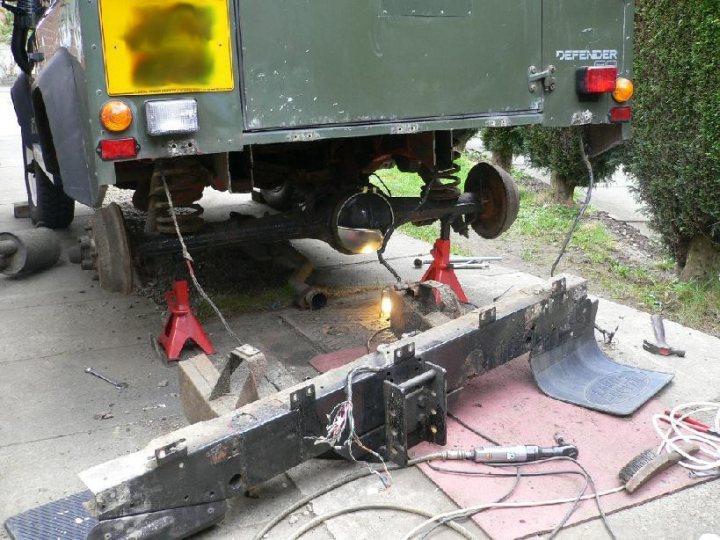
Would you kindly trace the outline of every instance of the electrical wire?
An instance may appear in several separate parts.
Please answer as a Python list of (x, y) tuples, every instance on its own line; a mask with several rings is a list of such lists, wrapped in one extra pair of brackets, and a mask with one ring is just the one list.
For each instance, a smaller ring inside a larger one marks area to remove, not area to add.
[(377, 173), (374, 173), (370, 176), (374, 176), (380, 183), (384, 189), (388, 197), (392, 198), (392, 193), (385, 182), (384, 181)]
[(464, 428), (479, 437), (491, 443), (496, 446), (501, 446), (500, 442), (497, 441), (489, 437), (478, 430), (474, 428), (452, 413), (448, 411), (447, 415)]
[(585, 199), (580, 208), (565, 238), (562, 246), (551, 268), (550, 275), (552, 278), (557, 267), (565, 253), (569, 243), (578, 225), (580, 220), (586, 211), (590, 203), (594, 186), (594, 174), (592, 166), (585, 149), (582, 135), (579, 140), (581, 157), (588, 171), (589, 183)]
[[(386, 488), (390, 486), (393, 481), (386, 463), (380, 454), (364, 445), (356, 432), (353, 410), (353, 378), (357, 375), (363, 373), (373, 373), (383, 371), (389, 368), (393, 362), (393, 358), (387, 357), (381, 366), (360, 366), (353, 369), (347, 374), (345, 389), (346, 399), (335, 406), (328, 416), (328, 423), (325, 436), (315, 438), (315, 444), (328, 444), (337, 451), (347, 450), (349, 457), (354, 461), (358, 462), (353, 453), (353, 444), (375, 457), (382, 465), (382, 470), (378, 470), (367, 464), (369, 471), (380, 479)], [(340, 442), (346, 432), (345, 441)]]
[[(569, 461), (578, 467), (579, 471), (574, 471), (575, 474), (579, 474), (585, 478), (585, 484), (574, 499), (566, 499), (566, 502), (572, 502), (571, 506), (560, 521), (551, 532), (547, 539), (553, 539), (565, 525), (577, 508), (581, 500), (594, 497), (603, 523), (611, 538), (615, 537), (602, 507), (596, 487), (591, 475), (573, 458), (565, 456), (560, 456), (532, 462), (513, 464), (483, 464), (493, 467), (523, 467), (532, 466), (553, 461)], [(434, 521), (438, 523), (443, 523), (448, 520), (455, 519), (467, 518), (491, 507), (486, 505), (476, 505), (471, 507), (436, 516), (432, 520), (428, 520), (424, 525), (413, 530), (407, 538), (411, 538), (417, 535)], [(572, 474), (572, 472), (548, 471), (535, 473), (523, 473), (523, 475), (534, 476), (543, 476), (555, 474)], [(588, 486), (592, 488), (593, 494), (585, 496)], [(621, 486), (614, 490), (621, 490), (625, 488)], [(433, 465), (429, 464), (430, 468), (437, 470)]]
[[(499, 503), (503, 502), (513, 495), (520, 483), (522, 475), (519, 467), (516, 467), (516, 471), (515, 474), (508, 474), (507, 476), (515, 477), (515, 481), (506, 493), (493, 503)], [(421, 538), (421, 540), (425, 540), (434, 531), (441, 526), (448, 526), (453, 523), (453, 520), (445, 520), (447, 521), (438, 522), (427, 531)], [(428, 466), (432, 467), (431, 462), (428, 462)]]
[[(720, 403), (710, 402), (691, 402), (679, 405), (672, 409), (669, 414), (655, 414), (652, 418), (653, 426), (661, 440), (657, 453), (668, 452), (676, 452), (685, 458), (679, 464), (697, 475), (720, 475), (720, 437), (716, 436), (720, 431)], [(708, 427), (714, 434), (700, 430), (684, 420), (699, 414), (698, 413), (714, 412), (713, 425)], [(693, 455), (684, 450), (678, 442), (693, 443), (700, 445), (699, 454)], [(660, 422), (666, 422), (671, 426), (668, 428), (661, 427)]]
[[(402, 281), (401, 277), (397, 272), (384, 257), (384, 253), (387, 247), (389, 241), (392, 235), (395, 231), (394, 221), (390, 226), (384, 237), (382, 246), (378, 249), (377, 254), (378, 262), (386, 268), (391, 273), (398, 283)], [(437, 179), (438, 178), (432, 178), (425, 186), (425, 192), (422, 196), (418, 204), (411, 213), (416, 213), (426, 204)]]
[(243, 341), (239, 337), (231, 328), (227, 321), (220, 310), (205, 291), (197, 279), (193, 265), (194, 261), (188, 250), (178, 224), (170, 191), (167, 182), (163, 173), (161, 171), (160, 175), (169, 207), (169, 212), (179, 241), (182, 249), (182, 255), (185, 261), (190, 276), (194, 286), (203, 299), (207, 302), (216, 314), (225, 328), (229, 335), (242, 345)]
[[(374, 510), (389, 510), (415, 514), (424, 517), (428, 518), (432, 517), (432, 513), (421, 509), (406, 506), (398, 504), (386, 503), (370, 503), (343, 508), (332, 512), (314, 519), (306, 524), (288, 538), (288, 540), (296, 540), (313, 529), (334, 518), (349, 514), (365, 511)], [(461, 536), (470, 540), (476, 539), (466, 528), (454, 523), (450, 522), (442, 525), (446, 526), (457, 533)]]
[[(261, 540), (283, 520), (297, 510), (314, 500), (354, 481), (370, 476), (375, 473), (367, 468), (352, 473), (340, 479), (334, 481), (313, 493), (304, 497), (281, 512), (272, 519), (254, 536), (252, 540)], [(570, 503), (577, 504), (581, 501), (595, 498), (598, 502), (600, 497), (610, 495), (625, 490), (623, 485), (604, 491), (573, 498), (557, 499), (546, 501), (535, 501), (524, 503), (507, 503), (501, 502), (484, 504), (488, 508), (536, 507)], [(408, 461), (407, 468), (423, 463), (439, 460), (447, 460), (450, 455), (450, 451), (439, 451), (414, 458)], [(549, 459), (523, 464), (496, 464), (492, 467), (513, 467), (535, 465), (548, 461), (557, 460), (557, 458), (547, 458)], [(546, 474), (572, 474), (572, 471), (542, 471), (534, 473), (521, 472), (521, 476), (540, 476)], [(515, 477), (517, 473), (484, 473), (496, 476), (510, 476)], [(398, 465), (389, 464), (388, 469), (393, 470), (402, 469)], [(595, 490), (594, 483), (590, 486)], [(567, 460), (576, 461), (568, 457)], [(582, 475), (581, 471), (575, 473)], [(603, 512), (600, 516), (606, 516)]]
[[(438, 515), (417, 527), (405, 536), (403, 540), (410, 540), (430, 525), (439, 519), (465, 517), (463, 514), (470, 512), (473, 514), (486, 509), (497, 508), (526, 508), (548, 506), (571, 503), (576, 504), (576, 501), (588, 500), (613, 494), (625, 490), (624, 486), (619, 486), (615, 488), (601, 492), (597, 492), (580, 497), (557, 499), (543, 501), (509, 502), (484, 504)], [(612, 538), (616, 538), (613, 533)], [(603, 522), (606, 523), (606, 517)]]
[(388, 331), (392, 330), (392, 326), (387, 326), (384, 328), (382, 328), (376, 332), (368, 338), (366, 343), (365, 344), (365, 349), (366, 347), (368, 353), (370, 353), (372, 346), (372, 342), (376, 340), (374, 339), (384, 332), (388, 332)]
[[(253, 540), (260, 540), (281, 521), (297, 510), (311, 501), (354, 481), (370, 476), (375, 473), (367, 469), (362, 469), (354, 472), (325, 486), (317, 491), (301, 499), (284, 510), (274, 518), (259, 532), (255, 536)], [(408, 461), (408, 468), (415, 465), (437, 459), (443, 460), (447, 455), (447, 451), (441, 451), (428, 454), (414, 458)], [(390, 470), (397, 470), (402, 468), (393, 464), (386, 466)]]

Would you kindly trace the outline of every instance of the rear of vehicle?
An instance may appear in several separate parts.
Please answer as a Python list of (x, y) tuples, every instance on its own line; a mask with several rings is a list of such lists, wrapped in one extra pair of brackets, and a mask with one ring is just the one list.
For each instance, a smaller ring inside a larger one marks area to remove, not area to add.
[(34, 67), (17, 86), (18, 102), (27, 94), (28, 107), (17, 107), (20, 121), (32, 135), (25, 141), (29, 163), (70, 198), (90, 206), (100, 206), (108, 184), (134, 190), (137, 207), (148, 211), (152, 206), (153, 176), (159, 164), (175, 163), (171, 169), (195, 187), (196, 199), (208, 185), (221, 190), (262, 193), (268, 203), (283, 211), (324, 195), (368, 188), (370, 175), (388, 165), (420, 174), (426, 185), (453, 170), (454, 151), (476, 128), (535, 124), (550, 126), (588, 125), (590, 141), (597, 152), (627, 137), (631, 92), (615, 93), (618, 79), (622, 88), (631, 86), (633, 2), (626, 0), (325, 0), (286, 2), (275, 0), (70, 0), (51, 4), (36, 27)]

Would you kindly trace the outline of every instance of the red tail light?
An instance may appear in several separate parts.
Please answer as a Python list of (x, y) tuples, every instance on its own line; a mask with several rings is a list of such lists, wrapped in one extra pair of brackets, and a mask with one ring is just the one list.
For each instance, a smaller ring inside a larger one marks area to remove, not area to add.
[(628, 106), (622, 107), (615, 107), (610, 109), (610, 121), (614, 123), (619, 123), (630, 122), (632, 119), (632, 108)]
[(127, 159), (136, 157), (138, 155), (139, 147), (135, 139), (133, 138), (125, 138), (121, 139), (100, 140), (98, 150), (103, 160)]
[(579, 68), (577, 72), (577, 88), (579, 93), (584, 94), (597, 94), (613, 92), (616, 86), (617, 72), (617, 67), (613, 66), (603, 66), (601, 67), (587, 67)]

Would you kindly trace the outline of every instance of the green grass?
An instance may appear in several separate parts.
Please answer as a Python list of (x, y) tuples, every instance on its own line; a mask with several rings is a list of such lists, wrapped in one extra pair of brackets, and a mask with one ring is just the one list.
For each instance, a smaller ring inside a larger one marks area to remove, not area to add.
[[(544, 202), (547, 198), (546, 194), (534, 192), (520, 185), (519, 189), (520, 197), (520, 209), (517, 220), (509, 232), (516, 236), (533, 238), (560, 245), (564, 239), (574, 220), (578, 209), (550, 202)], [(611, 234), (602, 223), (581, 221), (568, 247), (581, 250), (593, 263), (600, 263), (608, 261), (616, 245), (615, 241)]]
[[(221, 292), (212, 295), (213, 301), (222, 313), (226, 316), (262, 310), (270, 310), (279, 309), (291, 305), (294, 297), (294, 292), (290, 284), (275, 288), (269, 288), (259, 291), (252, 290), (245, 292)], [(203, 298), (197, 308), (197, 316), (202, 322), (215, 317), (215, 313), (207, 302)]]

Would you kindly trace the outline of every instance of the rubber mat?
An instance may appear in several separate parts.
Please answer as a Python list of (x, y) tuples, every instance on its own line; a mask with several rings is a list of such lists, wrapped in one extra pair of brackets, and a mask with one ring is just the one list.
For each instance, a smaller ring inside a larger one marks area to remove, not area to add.
[(595, 410), (620, 416), (627, 416), (634, 412), (671, 381), (674, 375), (660, 372), (636, 368), (614, 362), (601, 351), (594, 337), (594, 330), (591, 326), (585, 334), (569, 341), (547, 352), (531, 358), (530, 362), (534, 378), (539, 388), (550, 397)]
[[(503, 445), (534, 444), (552, 446), (555, 433), (561, 434), (567, 442), (577, 445), (579, 452), (578, 460), (592, 476), (600, 492), (619, 486), (618, 471), (629, 461), (644, 450), (657, 448), (658, 440), (652, 424), (652, 415), (666, 409), (668, 405), (652, 398), (631, 417), (621, 417), (594, 411), (548, 397), (537, 390), (526, 356), (522, 357), (471, 380), (466, 386), (451, 412), (462, 424), (448, 417), (448, 443), (445, 448), (425, 443), (412, 449), (413, 456), (444, 450), (451, 450), (492, 444), (491, 440)], [(570, 504), (530, 508), (506, 508), (479, 513), (473, 519), (493, 540), (506, 540), (539, 536), (553, 529), (562, 520)], [(420, 469), (461, 508), (496, 500), (510, 490), (515, 478), (483, 477), (441, 473), (421, 464)], [(674, 467), (654, 478), (632, 495), (622, 492), (602, 497), (602, 506), (608, 514), (640, 504), (704, 481), (689, 478), (686, 469)], [(550, 500), (576, 497), (584, 482), (581, 475), (561, 474), (544, 477), (524, 476), (508, 502)], [(581, 503), (570, 519), (569, 525), (595, 518), (599, 515), (594, 501), (586, 500)], [(435, 463), (436, 467), (483, 472), (497, 472), (481, 465), (468, 462)], [(547, 463), (526, 466), (524, 472), (542, 472), (556, 470), (573, 470), (571, 464)], [(635, 536), (642, 539), (642, 531), (638, 530)], [(570, 538), (583, 536), (578, 530), (576, 536), (566, 535)], [(483, 439), (469, 429), (482, 433)], [(610, 514), (611, 525), (615, 518)]]
[(85, 539), (98, 521), (91, 516), (83, 504), (93, 496), (89, 490), (47, 504), (30, 510), (12, 517), (5, 522), (5, 527), (12, 539), (17, 540), (71, 539), (72, 540)]

